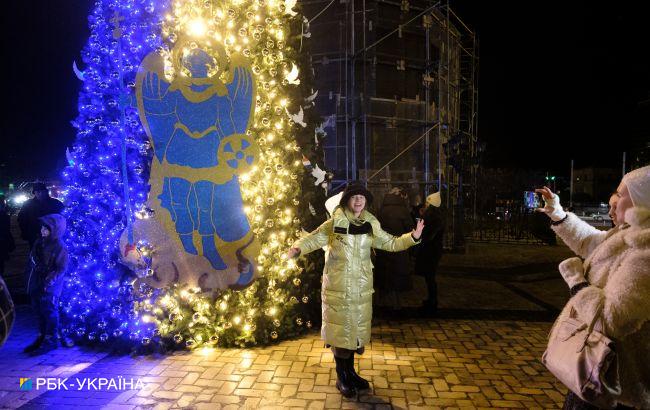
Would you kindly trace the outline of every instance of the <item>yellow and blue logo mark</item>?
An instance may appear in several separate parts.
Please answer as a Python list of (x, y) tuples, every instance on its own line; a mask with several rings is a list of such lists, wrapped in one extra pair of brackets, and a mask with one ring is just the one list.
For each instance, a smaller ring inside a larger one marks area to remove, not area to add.
[(30, 378), (20, 378), (20, 390), (23, 391), (31, 391), (32, 389), (32, 379)]

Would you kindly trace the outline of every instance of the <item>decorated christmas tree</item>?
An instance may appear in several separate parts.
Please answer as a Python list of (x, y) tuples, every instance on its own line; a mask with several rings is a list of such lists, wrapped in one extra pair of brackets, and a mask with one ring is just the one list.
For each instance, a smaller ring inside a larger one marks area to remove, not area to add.
[(245, 346), (268, 343), (298, 335), (319, 324), (322, 256), (317, 254), (296, 263), (284, 256), (303, 228), (309, 230), (324, 220), (325, 180), (320, 142), (324, 135), (315, 129), (320, 119), (314, 108), (313, 76), (307, 47), (308, 23), (292, 2), (260, 0), (178, 0), (168, 5), (161, 1), (114, 0), (97, 2), (90, 20), (91, 36), (83, 54), (83, 72), (77, 71), (84, 84), (79, 99), (78, 135), (64, 175), (66, 179), (71, 266), (61, 303), (66, 333), (79, 341), (102, 342), (114, 345), (186, 347), (211, 346)]
[(81, 70), (75, 65), (75, 71), (83, 84), (79, 97), (79, 115), (73, 123), (77, 131), (77, 139), (68, 157), (69, 165), (63, 173), (66, 189), (68, 229), (67, 244), (70, 256), (70, 267), (66, 287), (61, 299), (63, 332), (79, 341), (122, 342), (136, 341), (147, 343), (154, 334), (154, 327), (142, 322), (133, 309), (134, 295), (132, 291), (133, 273), (118, 263), (118, 239), (130, 223), (133, 212), (146, 198), (148, 188), (147, 183), (148, 139), (138, 119), (137, 112), (130, 102), (139, 63), (146, 54), (160, 46), (159, 26), (162, 13), (159, 2), (134, 0), (103, 0), (96, 2), (89, 20), (91, 35), (83, 51)]
[[(257, 270), (256, 280), (244, 286), (233, 286), (218, 292), (211, 298), (204, 295), (199, 289), (172, 284), (151, 308), (145, 307), (145, 313), (151, 313), (164, 339), (188, 346), (210, 344), (243, 346), (266, 343), (298, 335), (320, 323), (320, 278), (323, 257), (318, 255), (297, 264), (285, 258), (286, 250), (301, 233), (301, 227), (312, 227), (324, 219), (324, 212), (318, 213), (325, 198), (322, 181), (317, 181), (309, 174), (303, 178), (305, 161), (322, 161), (322, 148), (316, 142), (323, 136), (316, 134), (315, 126), (319, 119), (312, 104), (316, 91), (310, 88), (313, 77), (305, 42), (308, 26), (293, 4), (275, 1), (192, 1), (176, 2), (163, 27), (165, 74), (171, 82), (180, 76), (206, 75), (195, 71), (199, 57), (207, 61), (208, 71), (222, 79), (227, 88), (236, 83), (238, 70), (244, 74), (250, 69), (255, 98), (251, 119), (245, 131), (247, 137), (239, 137), (260, 149), (243, 172), (238, 174), (245, 211), (255, 238), (261, 244), (255, 262)], [(234, 118), (238, 109), (234, 102), (230, 109)], [(177, 64), (194, 58), (194, 62)], [(239, 97), (241, 91), (230, 93)]]

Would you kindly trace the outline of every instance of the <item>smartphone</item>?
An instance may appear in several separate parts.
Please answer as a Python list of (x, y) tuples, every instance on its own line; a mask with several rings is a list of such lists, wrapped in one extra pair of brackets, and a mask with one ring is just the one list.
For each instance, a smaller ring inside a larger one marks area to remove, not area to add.
[(541, 201), (539, 197), (536, 192), (532, 191), (525, 191), (524, 194), (524, 206), (527, 208), (537, 208), (541, 207)]

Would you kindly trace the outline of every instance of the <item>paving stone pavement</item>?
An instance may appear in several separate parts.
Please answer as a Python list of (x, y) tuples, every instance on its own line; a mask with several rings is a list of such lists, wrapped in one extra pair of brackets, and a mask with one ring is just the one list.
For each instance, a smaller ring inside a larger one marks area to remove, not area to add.
[[(58, 349), (45, 355), (31, 357), (22, 353), (22, 348), (35, 337), (34, 318), (28, 306), (18, 306), (17, 321), (10, 338), (0, 350), (0, 408), (123, 409), (276, 409), (339, 409), (529, 408), (561, 408), (566, 389), (547, 372), (540, 361), (552, 320), (567, 298), (566, 285), (555, 271), (546, 278), (524, 281), (493, 280), (480, 274), (463, 277), (441, 274), (439, 280), (441, 319), (378, 320), (374, 325), (371, 345), (357, 362), (357, 370), (371, 382), (372, 390), (352, 399), (342, 398), (334, 386), (336, 377), (331, 352), (323, 346), (316, 331), (305, 337), (266, 348), (197, 350), (192, 352), (177, 352), (168, 356), (111, 356), (104, 352), (84, 348)], [(143, 381), (144, 389), (108, 390), (43, 390), (19, 391), (20, 377), (41, 377), (77, 379), (107, 378)], [(18, 286), (22, 259), (17, 257), (13, 259), (14, 283)]]
[[(357, 362), (359, 373), (371, 381), (372, 391), (351, 399), (342, 398), (334, 386), (336, 376), (331, 352), (324, 347), (316, 332), (305, 337), (266, 348), (197, 350), (192, 352), (177, 352), (168, 356), (114, 356), (83, 348), (58, 349), (45, 355), (30, 357), (20, 352), (34, 335), (32, 319), (28, 307), (20, 307), (18, 321), (9, 340), (0, 350), (0, 408), (42, 409), (47, 408), (167, 409), (172, 408), (203, 409), (263, 409), (284, 408), (307, 409), (340, 408), (344, 409), (527, 408), (560, 408), (566, 389), (545, 370), (539, 359), (544, 349), (550, 322), (532, 322), (452, 319), (380, 321), (374, 326), (371, 344)], [(67, 390), (19, 390), (19, 377), (117, 378), (141, 380), (145, 388), (121, 391)]]

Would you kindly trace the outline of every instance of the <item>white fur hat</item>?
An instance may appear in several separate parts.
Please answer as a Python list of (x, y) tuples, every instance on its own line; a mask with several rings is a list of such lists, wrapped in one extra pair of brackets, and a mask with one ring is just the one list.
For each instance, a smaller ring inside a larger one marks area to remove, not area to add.
[(624, 176), (622, 182), (627, 186), (632, 202), (635, 207), (641, 207), (650, 208), (650, 166), (644, 166), (646, 167), (639, 168), (628, 173)]
[(426, 201), (427, 204), (436, 207), (440, 207), (441, 203), (441, 196), (440, 192), (436, 192), (427, 196)]

